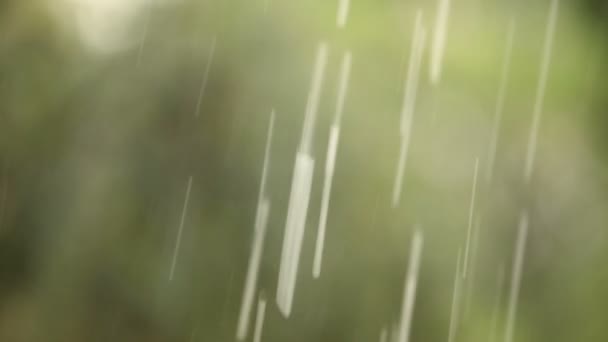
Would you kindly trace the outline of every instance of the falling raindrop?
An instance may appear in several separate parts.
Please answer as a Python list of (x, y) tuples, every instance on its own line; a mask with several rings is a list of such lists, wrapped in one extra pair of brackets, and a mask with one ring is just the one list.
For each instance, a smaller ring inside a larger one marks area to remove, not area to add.
[(260, 295), (258, 301), (255, 326), (253, 342), (261, 342), (261, 340), (265, 318), (266, 306), (266, 300), (264, 295)]
[(475, 162), (473, 180), (470, 203), (469, 208), (468, 220), (467, 233), (466, 243), (464, 257), (463, 273), (463, 277), (467, 277), (467, 272), (469, 261), (469, 252), (472, 233), (473, 220), (475, 205), (475, 200), (477, 189), (477, 184), (479, 164), (479, 159), (476, 157)]
[(393, 191), (392, 205), (395, 207), (399, 204), (402, 190), (402, 186), (404, 173), (411, 133), (411, 129), (413, 118), (422, 55), (424, 50), (426, 35), (425, 30), (422, 25), (422, 10), (418, 10), (416, 16), (409, 64), (404, 93), (404, 97), (401, 116), (400, 132), (401, 144)]
[(212, 41), (210, 45), (209, 52), (205, 69), (202, 79), (196, 106), (195, 112), (195, 116), (198, 117), (200, 113), (200, 109), (202, 102), (203, 97), (206, 89), (211, 68), (215, 52), (216, 40), (216, 36), (213, 36)]
[(312, 183), (312, 178), (314, 170), (314, 160), (310, 154), (314, 129), (314, 125), (318, 108), (328, 54), (328, 48), (326, 43), (322, 42), (318, 46), (311, 85), (306, 110), (301, 143), (296, 156), (287, 216), (279, 273), (277, 296), (276, 301), (281, 312), (286, 318), (290, 315), (294, 294), (300, 255), (304, 233)]
[(351, 0), (339, 0), (339, 5), (337, 15), (337, 26), (340, 28), (344, 28), (346, 24), (349, 9), (350, 1)]
[(423, 236), (419, 228), (416, 228), (412, 241), (407, 274), (405, 282), (400, 323), (398, 330), (398, 342), (407, 342), (409, 339), (410, 333), (416, 294), (417, 281), (420, 265), (420, 261), (423, 245)]
[(450, 7), (450, 0), (438, 0), (437, 16), (435, 23), (431, 52), (430, 71), (431, 84), (438, 84), (440, 80), (447, 36), (447, 30)]
[(537, 139), (541, 118), (548, 75), (551, 59), (553, 40), (557, 19), (559, 4), (559, 0), (552, 0), (546, 30), (545, 44), (544, 44), (541, 63), (541, 68), (534, 107), (529, 139), (525, 163), (524, 175), (524, 179), (527, 184), (530, 181), (534, 165), (536, 151)]
[(505, 338), (505, 342), (512, 342), (514, 330), (516, 313), (522, 274), (525, 252), (525, 248), (528, 230), (528, 213), (524, 210), (520, 215), (518, 230), (513, 260), (511, 280), (506, 325)]
[(317, 279), (320, 275), (325, 237), (327, 219), (332, 183), (335, 167), (335, 163), (340, 133), (340, 123), (343, 111), (347, 90), (352, 58), (350, 52), (346, 52), (343, 58), (338, 93), (338, 97), (336, 109), (335, 121), (331, 126), (326, 159), (322, 200), (317, 239), (313, 265), (313, 276)]
[(254, 228), (254, 234), (245, 285), (239, 317), (236, 336), (238, 340), (244, 340), (247, 335), (250, 316), (257, 284), (257, 282), (267, 227), (270, 208), (270, 201), (266, 196), (266, 183), (270, 158), (270, 153), (274, 124), (274, 118), (275, 114), (273, 110), (270, 119), (267, 137), (262, 175), (260, 185), (259, 196)]
[(178, 257), (182, 236), (185, 219), (188, 207), (188, 203), (189, 201), (192, 183), (193, 178), (190, 175), (188, 182), (185, 197), (180, 223), (176, 240), (174, 250), (170, 271), (169, 277), (169, 281), (172, 281)]
[(505, 98), (508, 81), (515, 30), (515, 20), (510, 20), (507, 36), (506, 47), (503, 62), (501, 75), (496, 104), (488, 152), (488, 163), (486, 176), (486, 180), (490, 183), (493, 173), (494, 165), (495, 161), (495, 157), (500, 129), (504, 108)]

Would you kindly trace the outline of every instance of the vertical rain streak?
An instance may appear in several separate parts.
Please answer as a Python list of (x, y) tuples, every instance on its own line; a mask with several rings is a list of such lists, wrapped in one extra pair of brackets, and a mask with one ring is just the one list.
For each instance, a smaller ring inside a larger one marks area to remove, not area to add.
[(263, 331), (263, 327), (265, 319), (266, 305), (266, 300), (264, 295), (260, 295), (258, 301), (257, 311), (256, 316), (255, 328), (253, 338), (253, 342), (261, 342), (262, 335)]
[(305, 228), (314, 168), (314, 160), (310, 154), (314, 129), (314, 125), (318, 109), (328, 55), (328, 47), (324, 41), (318, 44), (312, 79), (306, 109), (301, 142), (297, 152), (295, 162), (283, 242), (280, 266), (276, 301), (280, 311), (286, 317), (290, 316), (294, 293), (300, 255)]
[(416, 14), (410, 57), (404, 92), (400, 126), (400, 140), (401, 138), (400, 150), (397, 165), (392, 200), (392, 204), (393, 208), (397, 207), (400, 201), (402, 189), (404, 172), (408, 154), (411, 131), (419, 78), (421, 62), (425, 44), (426, 32), (422, 24), (422, 10), (419, 9)]
[(336, 109), (335, 122), (339, 124), (343, 115), (345, 102), (350, 78), (350, 74), (352, 66), (352, 54), (350, 51), (346, 51), (343, 57), (340, 72), (340, 77), (338, 89), (338, 95), (336, 105)]
[(525, 162), (524, 179), (526, 183), (530, 182), (534, 166), (537, 144), (538, 134), (543, 108), (546, 87), (551, 59), (554, 34), (556, 26), (559, 7), (559, 0), (552, 0), (549, 12), (545, 36), (545, 40), (541, 60), (541, 65), (539, 78), (533, 112), (533, 116), (530, 131)]
[(509, 74), (511, 66), (512, 52), (515, 32), (516, 28), (514, 18), (509, 23), (507, 35), (506, 46), (501, 70), (500, 83), (499, 85), (493, 122), (488, 153), (488, 158), (486, 178), (488, 183), (491, 181), (494, 171), (495, 158), (504, 108), (506, 92), (508, 84)]
[(260, 183), (259, 196), (254, 226), (254, 233), (251, 252), (242, 299), (241, 307), (237, 327), (236, 338), (240, 341), (244, 340), (247, 336), (254, 296), (257, 286), (257, 282), (268, 222), (270, 207), (270, 201), (266, 196), (266, 182), (268, 174), (268, 167), (270, 160), (270, 152), (274, 126), (274, 120), (275, 114), (273, 109), (270, 119), (266, 142), (264, 159), (261, 179)]
[(270, 161), (270, 153), (274, 129), (275, 113), (274, 108), (271, 112), (265, 148), (263, 165), (258, 198), (258, 210), (266, 195), (266, 185), (268, 174), (268, 169)]
[(336, 20), (338, 28), (344, 28), (346, 24), (348, 16), (348, 13), (350, 5), (350, 0), (337, 0), (339, 1), (338, 6), (337, 16)]
[(321, 92), (323, 87), (324, 76), (328, 58), (328, 44), (322, 41), (318, 46), (310, 89), (306, 109), (301, 143), (299, 151), (309, 154), (311, 153), (312, 140), (314, 136), (314, 128), (319, 105)]
[(270, 205), (268, 200), (264, 199), (256, 218), (254, 237), (252, 244), (252, 249), (247, 272), (246, 279), (239, 316), (236, 336), (238, 341), (243, 341), (247, 336), (250, 317), (252, 307), (255, 293), (263, 249), (265, 234), (269, 215)]
[(182, 236), (186, 216), (188, 207), (193, 178), (194, 177), (190, 176), (187, 185), (183, 207), (181, 217), (174, 249), (170, 271), (169, 276), (169, 281), (173, 280), (174, 273), (178, 257)]
[(351, 51), (347, 51), (344, 55), (342, 62), (336, 108), (335, 119), (330, 129), (330, 133), (326, 158), (324, 180), (318, 231), (315, 250), (313, 266), (313, 278), (319, 278), (321, 270), (328, 212), (336, 159), (340, 133), (340, 124), (347, 92), (349, 77), (352, 61)]
[(398, 332), (398, 342), (407, 342), (409, 339), (410, 333), (416, 294), (417, 282), (423, 245), (423, 235), (419, 228), (416, 228), (412, 241), (411, 246), (408, 269), (405, 282), (402, 305), (401, 317)]
[(207, 85), (211, 68), (213, 62), (215, 51), (217, 36), (213, 36), (210, 46), (206, 65), (201, 82), (195, 110), (195, 117), (199, 117), (202, 101)]
[(471, 236), (473, 223), (473, 219), (475, 206), (475, 201), (477, 189), (477, 185), (479, 164), (479, 158), (475, 159), (473, 180), (469, 210), (468, 217), (467, 234), (465, 250), (464, 256), (463, 273), (463, 278), (466, 278), (468, 269), (470, 249)]
[(435, 85), (439, 83), (441, 77), (442, 65), (444, 56), (447, 37), (447, 30), (450, 7), (450, 0), (438, 0), (437, 15), (434, 28), (432, 45), (431, 49), (430, 70), (430, 76), (431, 84)]
[(314, 161), (309, 155), (298, 152), (294, 174), (287, 218), (280, 270), (279, 273), (279, 282), (277, 296), (277, 303), (282, 314), (286, 317), (290, 315), (292, 306), (300, 255), (305, 228), (307, 211), (308, 210), (314, 167)]
[(507, 312), (507, 317), (505, 333), (505, 342), (512, 342), (514, 333), (516, 314), (523, 267), (528, 230), (528, 213), (524, 210), (520, 215), (518, 230), (513, 260), (511, 279), (508, 305)]

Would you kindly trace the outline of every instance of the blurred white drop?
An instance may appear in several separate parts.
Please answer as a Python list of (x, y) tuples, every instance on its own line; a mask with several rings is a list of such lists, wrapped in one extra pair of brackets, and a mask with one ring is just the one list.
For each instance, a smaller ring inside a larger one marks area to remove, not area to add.
[(314, 127), (323, 84), (324, 75), (328, 57), (328, 46), (324, 41), (318, 44), (311, 83), (306, 109), (301, 142), (296, 157), (290, 195), (280, 264), (278, 286), (276, 301), (281, 313), (286, 317), (290, 316), (294, 295), (298, 268), (308, 209), (314, 169), (314, 160), (311, 155), (312, 141), (314, 134)]
[(419, 228), (416, 228), (412, 239), (408, 269), (405, 281), (402, 305), (401, 317), (398, 332), (398, 342), (407, 342), (409, 339), (416, 295), (416, 292), (420, 262), (423, 245), (423, 235)]
[(317, 278), (320, 276), (327, 220), (332, 184), (335, 167), (335, 163), (340, 133), (340, 123), (343, 111), (347, 91), (352, 58), (351, 54), (348, 50), (344, 55), (342, 62), (335, 117), (334, 123), (331, 126), (326, 158), (324, 180), (318, 231), (313, 266), (313, 277)]
[(172, 281), (178, 257), (182, 237), (183, 229), (185, 222), (186, 215), (188, 207), (193, 178), (194, 177), (190, 176), (188, 181), (181, 217), (176, 240), (174, 250), (169, 277), (169, 281)]
[(263, 327), (265, 319), (266, 305), (266, 301), (265, 297), (262, 293), (259, 297), (258, 302), (256, 317), (255, 327), (253, 339), (253, 342), (261, 342)]
[(552, 0), (549, 12), (545, 36), (545, 40), (541, 60), (541, 66), (533, 112), (532, 124), (531, 125), (524, 170), (524, 179), (527, 184), (531, 180), (534, 164), (537, 145), (538, 134), (543, 108), (546, 86), (551, 59), (553, 40), (557, 19), (559, 4), (559, 0)]
[[(62, 0), (67, 6), (61, 7), (57, 6), (57, 10), (62, 10), (73, 11), (74, 17), (82, 40), (86, 46), (97, 52), (104, 53), (110, 53), (128, 47), (129, 43), (128, 30), (129, 23), (148, 2), (148, 0), (133, 0), (129, 1), (117, 0)], [(137, 40), (136, 44), (141, 44), (141, 40)], [(143, 29), (147, 32), (147, 27)]]
[(437, 15), (435, 23), (431, 52), (430, 71), (430, 79), (432, 84), (438, 84), (440, 80), (447, 36), (447, 30), (450, 7), (450, 0), (438, 0)]
[(350, 0), (339, 0), (339, 5), (337, 13), (337, 26), (340, 28), (344, 28), (346, 24), (347, 20), (350, 3)]
[(403, 180), (409, 147), (413, 117), (415, 105), (421, 62), (425, 44), (426, 32), (422, 24), (422, 10), (419, 9), (416, 14), (408, 71), (404, 91), (404, 95), (401, 115), (400, 132), (400, 136), (401, 142), (393, 190), (392, 206), (397, 207), (400, 201), (403, 183)]
[(254, 232), (252, 246), (243, 294), (236, 335), (237, 339), (241, 341), (245, 339), (247, 335), (253, 301), (257, 286), (257, 282), (267, 227), (270, 208), (270, 201), (267, 197), (266, 192), (266, 185), (270, 158), (270, 154), (274, 125), (275, 114), (273, 109), (270, 118), (266, 142), (264, 159), (260, 184), (258, 201), (254, 226)]
[(499, 86), (498, 91), (496, 104), (488, 152), (488, 160), (486, 178), (487, 182), (491, 181), (493, 173), (496, 153), (501, 124), (504, 107), (506, 91), (508, 83), (515, 30), (515, 23), (512, 19), (509, 24), (505, 52), (504, 54)]
[(469, 207), (467, 233), (465, 251), (464, 258), (463, 273), (463, 277), (467, 276), (468, 265), (469, 263), (470, 244), (471, 242), (474, 210), (475, 208), (475, 200), (477, 189), (477, 184), (479, 164), (479, 158), (475, 158), (471, 196)]
[(505, 342), (512, 342), (514, 333), (516, 314), (523, 267), (528, 230), (528, 215), (525, 210), (521, 212), (520, 217), (517, 235), (512, 268), (511, 280), (509, 298), (507, 313), (507, 317), (505, 333)]
[(199, 91), (195, 112), (195, 116), (198, 117), (200, 113), (200, 109), (202, 102), (203, 97), (206, 89), (213, 60), (214, 56), (217, 37), (213, 36), (211, 43), (210, 42), (209, 52), (205, 69), (201, 82), (201, 85)]

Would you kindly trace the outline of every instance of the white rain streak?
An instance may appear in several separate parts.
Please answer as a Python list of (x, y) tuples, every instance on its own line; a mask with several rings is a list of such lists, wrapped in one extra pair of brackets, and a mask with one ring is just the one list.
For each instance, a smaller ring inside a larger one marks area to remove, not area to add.
[(290, 316), (295, 288), (295, 281), (305, 226), (306, 215), (308, 209), (312, 179), (314, 168), (314, 160), (308, 155), (299, 151), (297, 154), (287, 217), (279, 274), (279, 281), (277, 295), (277, 304), (282, 314), (286, 317)]
[(326, 157), (324, 180), (319, 223), (315, 251), (313, 266), (313, 277), (317, 278), (320, 276), (326, 231), (327, 219), (332, 185), (335, 168), (335, 163), (340, 133), (340, 123), (344, 107), (348, 85), (349, 77), (352, 61), (351, 53), (348, 50), (344, 55), (342, 62), (335, 117), (335, 121), (331, 126), (327, 152)]
[(416, 228), (412, 241), (407, 275), (405, 283), (402, 307), (401, 318), (398, 330), (398, 342), (407, 342), (409, 339), (413, 314), (416, 292), (418, 273), (419, 273), (420, 261), (423, 245), (423, 236), (420, 230)]
[(493, 173), (499, 134), (504, 108), (505, 98), (512, 56), (512, 51), (515, 32), (515, 23), (512, 19), (509, 24), (505, 52), (501, 71), (501, 75), (497, 98), (493, 123), (490, 139), (490, 143), (488, 153), (488, 160), (486, 178), (487, 182), (491, 181)]
[(344, 110), (344, 106), (348, 89), (350, 74), (352, 63), (352, 55), (350, 51), (345, 51), (342, 61), (339, 84), (337, 101), (336, 108), (336, 116), (335, 121), (340, 124)]
[(302, 138), (299, 152), (310, 154), (311, 151), (312, 139), (314, 135), (314, 127), (316, 119), (320, 98), (328, 56), (328, 48), (326, 43), (322, 42), (318, 46), (311, 85), (306, 108), (304, 121)]
[(350, 0), (339, 0), (339, 5), (337, 15), (337, 26), (340, 28), (344, 28), (346, 24), (347, 20), (350, 3)]
[(456, 270), (454, 282), (452, 302), (449, 330), (448, 337), (448, 342), (453, 342), (456, 336), (457, 326), (459, 321), (460, 303), (460, 288), (462, 279), (461, 278), (461, 266), (462, 252), (459, 247), (456, 266)]
[(559, 0), (552, 0), (546, 30), (546, 34), (541, 63), (541, 68), (533, 112), (533, 116), (526, 156), (524, 174), (524, 179), (527, 183), (530, 181), (534, 165), (537, 143), (537, 138), (540, 124), (549, 69), (550, 65), (553, 41), (557, 19), (559, 4)]
[(467, 272), (469, 260), (471, 236), (473, 223), (473, 218), (475, 206), (475, 201), (477, 188), (477, 184), (479, 164), (479, 160), (477, 157), (475, 161), (471, 198), (469, 208), (468, 221), (467, 236), (465, 249), (463, 271), (463, 277), (467, 277)]
[(259, 298), (258, 303), (256, 317), (255, 328), (254, 333), (253, 342), (261, 342), (261, 340), (265, 318), (266, 306), (266, 299), (262, 294)]
[(516, 313), (522, 274), (526, 243), (528, 231), (528, 216), (526, 211), (522, 211), (520, 218), (516, 243), (512, 269), (509, 299), (505, 335), (505, 342), (511, 342), (513, 339)]
[(450, 0), (438, 0), (437, 16), (435, 24), (431, 51), (430, 70), (430, 79), (432, 84), (438, 84), (440, 80), (447, 36), (447, 30), (450, 7)]
[(203, 97), (206, 89), (213, 60), (215, 52), (216, 41), (217, 36), (214, 35), (211, 42), (210, 47), (209, 54), (207, 60), (207, 62), (204, 73), (202, 78), (195, 111), (195, 116), (198, 117), (200, 113), (200, 109), (202, 102)]
[(193, 177), (190, 175), (188, 182), (185, 197), (183, 208), (181, 216), (180, 223), (176, 240), (170, 271), (169, 277), (169, 281), (172, 281), (176, 265), (182, 238), (183, 228), (185, 223), (185, 219), (187, 211), (190, 195)]
[(309, 203), (314, 167), (314, 160), (310, 154), (314, 129), (314, 124), (318, 108), (328, 54), (328, 48), (326, 43), (322, 42), (318, 46), (309, 96), (307, 103), (301, 143), (296, 156), (286, 223), (282, 251), (276, 300), (280, 311), (286, 318), (290, 315), (294, 296), (297, 274)]
[(275, 113), (274, 108), (271, 112), (268, 131), (267, 136), (265, 149), (263, 166), (258, 199), (258, 211), (260, 210), (260, 206), (262, 202), (265, 197), (267, 177), (268, 175), (268, 170), (270, 159), (270, 155), (271, 145), (274, 129)]
[(400, 127), (400, 135), (401, 141), (399, 157), (397, 165), (392, 201), (393, 207), (397, 207), (400, 201), (405, 167), (409, 146), (416, 97), (422, 57), (424, 49), (426, 36), (426, 32), (422, 24), (422, 10), (418, 10), (416, 16), (407, 76), (405, 85)]
[(275, 114), (272, 110), (270, 119), (265, 150), (262, 174), (260, 185), (259, 196), (254, 227), (254, 233), (251, 252), (241, 306), (237, 328), (236, 336), (238, 340), (244, 340), (247, 336), (250, 319), (251, 310), (253, 305), (255, 290), (256, 292), (257, 282), (267, 227), (270, 208), (270, 201), (266, 196), (266, 183), (270, 158), (270, 151), (274, 125), (274, 120)]

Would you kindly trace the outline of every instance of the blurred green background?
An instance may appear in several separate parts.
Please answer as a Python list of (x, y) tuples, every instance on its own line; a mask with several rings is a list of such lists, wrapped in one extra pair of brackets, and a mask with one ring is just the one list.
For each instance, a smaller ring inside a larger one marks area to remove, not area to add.
[[(277, 110), (268, 188), (272, 204), (258, 287), (269, 300), (262, 341), (377, 341), (381, 330), (398, 322), (413, 226), (420, 223), (425, 237), (411, 341), (447, 341), (457, 252), (465, 243), (474, 159), (481, 158), (476, 215), (479, 226), (472, 273), (465, 287), (456, 341), (503, 341), (508, 289), (519, 211), (525, 207), (531, 214), (514, 341), (608, 341), (608, 96), (607, 89), (608, 8), (605, 1), (561, 1), (532, 181), (526, 185), (522, 174), (540, 66), (549, 1), (452, 0), (441, 84), (432, 87), (428, 78), (428, 55), (425, 51), (401, 206), (391, 209), (391, 195), (400, 141), (398, 128), (415, 12), (422, 7), (424, 24), (430, 32), (435, 20), (437, 1), (353, 0), (345, 29), (335, 28), (337, 1), (225, 0), (0, 0), (0, 341), (233, 341), (250, 250), (267, 127), (271, 109)], [(289, 320), (280, 315), (274, 300), (291, 180), (317, 44), (322, 40), (329, 43), (329, 61), (314, 138), (315, 175), (293, 311)], [(311, 275), (327, 140), (335, 105), (339, 65), (346, 48), (353, 52), (353, 67), (342, 125), (321, 278), (315, 281)], [(488, 150), (508, 26), (513, 18), (516, 23), (512, 60), (493, 177), (486, 177)], [(174, 280), (167, 279), (189, 176), (193, 183)], [(196, 104), (214, 40), (215, 46), (205, 92)]]

